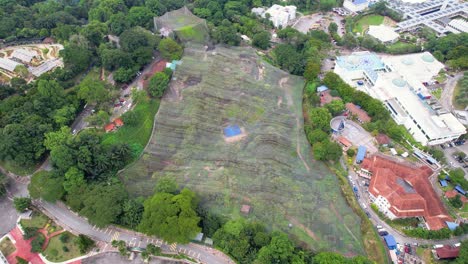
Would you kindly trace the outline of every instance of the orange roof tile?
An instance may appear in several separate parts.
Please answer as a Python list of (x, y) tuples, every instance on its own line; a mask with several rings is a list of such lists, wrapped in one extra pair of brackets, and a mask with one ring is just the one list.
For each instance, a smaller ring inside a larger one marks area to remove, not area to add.
[(345, 106), (348, 111), (357, 116), (360, 121), (364, 123), (372, 121), (371, 120), (371, 119), (367, 113), (367, 112), (360, 108), (355, 105), (356, 104), (350, 103), (346, 103), (346, 105)]
[(448, 245), (444, 245), (444, 246), (435, 250), (437, 255), (439, 259), (450, 259), (457, 258), (459, 255), (460, 247), (453, 247)]
[(109, 132), (114, 130), (115, 128), (115, 127), (114, 123), (111, 123), (107, 124), (104, 128), (105, 132)]
[(118, 127), (125, 125), (124, 124), (122, 120), (120, 119), (122, 118), (118, 118), (114, 120), (114, 124)]
[(401, 218), (423, 216), (430, 229), (437, 230), (446, 227), (445, 221), (453, 221), (444, 208), (442, 203), (432, 187), (428, 177), (432, 174), (432, 170), (426, 166), (419, 167), (394, 160), (389, 157), (385, 157), (380, 155), (376, 155), (366, 159), (362, 162), (361, 167), (372, 172), (372, 176), (369, 188), (369, 192), (376, 197), (380, 195), (386, 198), (390, 204), (389, 210), (396, 216)]
[(352, 143), (346, 138), (342, 136), (341, 136), (337, 138), (337, 141), (342, 144), (346, 147), (351, 147), (352, 145)]

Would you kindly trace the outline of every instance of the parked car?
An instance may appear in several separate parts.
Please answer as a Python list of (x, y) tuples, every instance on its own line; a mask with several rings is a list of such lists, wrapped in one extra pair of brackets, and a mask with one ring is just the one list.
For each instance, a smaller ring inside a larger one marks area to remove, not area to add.
[(123, 106), (119, 103), (117, 103), (115, 104), (114, 105), (115, 108)]
[(119, 100), (121, 103), (125, 102), (125, 99), (124, 98), (120, 98)]

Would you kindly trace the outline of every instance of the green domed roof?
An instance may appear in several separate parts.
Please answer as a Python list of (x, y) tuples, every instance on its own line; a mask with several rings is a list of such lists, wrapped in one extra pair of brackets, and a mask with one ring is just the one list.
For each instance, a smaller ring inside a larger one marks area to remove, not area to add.
[(428, 62), (434, 62), (435, 60), (433, 56), (429, 54), (423, 54), (425, 55), (421, 55), (423, 56), (421, 57), (423, 61)]
[(396, 78), (392, 80), (392, 82), (395, 86), (400, 87), (404, 87), (406, 85), (406, 81), (402, 79), (398, 78)]

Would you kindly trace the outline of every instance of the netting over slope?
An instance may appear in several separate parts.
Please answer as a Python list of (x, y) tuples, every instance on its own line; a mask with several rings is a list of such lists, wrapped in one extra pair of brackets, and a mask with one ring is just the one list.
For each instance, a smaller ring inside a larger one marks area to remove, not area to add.
[(154, 18), (154, 22), (155, 30), (159, 31), (162, 35), (167, 36), (173, 34), (183, 42), (193, 41), (200, 43), (205, 43), (209, 38), (209, 33), (207, 25), (205, 20), (198, 17), (192, 14), (190, 10), (184, 6), (180, 9), (165, 13), (163, 16), (157, 17)]
[[(242, 204), (251, 205), (252, 211), (247, 217), (262, 221), (268, 226), (288, 232), (315, 250), (331, 249), (350, 254), (363, 253), (358, 218), (346, 204), (341, 194), (336, 178), (322, 163), (313, 161), (303, 130), (302, 110), (301, 103), (303, 83), (302, 78), (290, 75), (264, 62), (255, 53), (253, 49), (216, 47), (213, 51), (206, 51), (200, 47), (187, 47), (181, 62), (175, 72), (175, 80), (171, 81), (170, 91), (165, 95), (156, 118), (153, 135), (141, 159), (127, 169), (121, 176), (131, 194), (144, 196), (152, 194), (155, 183), (163, 175), (173, 175), (181, 186), (187, 186), (201, 195), (202, 202), (217, 213), (233, 217), (239, 216)], [(231, 125), (239, 125), (243, 134), (226, 138), (222, 130)], [(292, 228), (287, 227), (291, 222)]]

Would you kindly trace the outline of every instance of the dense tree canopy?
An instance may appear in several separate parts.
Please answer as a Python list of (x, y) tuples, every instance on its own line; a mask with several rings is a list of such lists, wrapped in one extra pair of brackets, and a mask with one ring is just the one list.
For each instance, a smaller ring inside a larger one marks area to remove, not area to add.
[(169, 242), (188, 243), (201, 230), (198, 226), (200, 219), (196, 214), (197, 200), (194, 192), (184, 188), (179, 194), (173, 195), (175, 194), (160, 192), (156, 193), (144, 202), (144, 212), (141, 222), (138, 227), (139, 230), (149, 235), (155, 235)]

